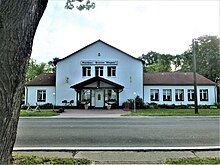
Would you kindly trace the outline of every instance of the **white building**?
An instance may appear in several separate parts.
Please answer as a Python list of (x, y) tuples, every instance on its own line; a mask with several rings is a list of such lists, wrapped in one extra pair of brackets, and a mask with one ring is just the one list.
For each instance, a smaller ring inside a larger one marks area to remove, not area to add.
[[(194, 88), (193, 73), (191, 72), (162, 72), (158, 73), (144, 73), (144, 102), (162, 104), (173, 105), (171, 104), (180, 105), (194, 104)], [(197, 85), (197, 96), (198, 104), (201, 105), (212, 105), (217, 102), (217, 89), (215, 83), (201, 75), (197, 74), (196, 73)]]
[[(71, 103), (72, 106), (79, 106), (86, 103), (91, 107), (96, 108), (102, 108), (108, 105), (108, 103), (114, 104), (117, 107), (122, 105), (128, 99), (132, 99), (136, 96), (140, 96), (146, 103), (155, 102), (159, 104), (192, 104), (193, 96), (193, 78), (192, 73), (143, 73), (143, 61), (134, 57), (100, 40), (99, 40), (91, 44), (64, 58), (58, 61), (56, 65), (56, 73), (50, 73), (42, 74), (26, 84), (25, 97), (25, 103), (30, 105), (50, 103), (60, 106), (64, 105), (64, 102)], [(199, 104), (204, 104), (211, 105), (215, 103), (216, 99), (216, 92), (215, 83), (202, 76), (197, 74), (198, 82), (198, 93), (201, 93)], [(178, 75), (176, 83), (171, 78), (168, 82), (168, 77), (176, 79)], [(154, 80), (157, 76), (157, 81)], [(174, 75), (172, 76), (165, 76), (167, 75)]]

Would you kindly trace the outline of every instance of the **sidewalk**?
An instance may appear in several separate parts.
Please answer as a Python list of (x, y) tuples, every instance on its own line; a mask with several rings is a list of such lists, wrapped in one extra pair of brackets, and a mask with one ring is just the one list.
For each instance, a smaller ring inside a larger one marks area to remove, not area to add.
[(131, 112), (129, 111), (124, 111), (121, 109), (109, 109), (111, 110), (103, 109), (90, 109), (86, 110), (82, 109), (66, 109), (64, 112), (57, 116), (53, 116), (53, 118), (75, 118), (73, 117), (82, 118), (92, 118), (92, 117), (96, 118), (100, 118), (105, 117), (103, 118), (110, 117), (108, 118), (115, 117), (119, 117), (123, 114), (128, 114)]
[(198, 158), (213, 157), (220, 157), (220, 151), (198, 151), (194, 152), (188, 151), (148, 151), (144, 152), (126, 151), (90, 151), (68, 152), (23, 152), (19, 151), (19, 152), (14, 151), (14, 153), (24, 155), (32, 155), (48, 157), (72, 158), (82, 159), (86, 159), (90, 160), (95, 164), (162, 164), (168, 159), (190, 158), (195, 158), (200, 157)]

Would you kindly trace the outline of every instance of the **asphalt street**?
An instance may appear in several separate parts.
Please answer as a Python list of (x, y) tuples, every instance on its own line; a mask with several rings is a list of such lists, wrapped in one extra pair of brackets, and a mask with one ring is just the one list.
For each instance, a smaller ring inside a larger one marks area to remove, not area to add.
[(17, 138), (15, 145), (15, 147), (86, 147), (175, 147), (214, 146), (220, 146), (220, 132), (219, 127), (220, 121), (220, 117), (143, 117), (139, 118), (125, 117), (120, 118), (20, 118), (19, 122)]

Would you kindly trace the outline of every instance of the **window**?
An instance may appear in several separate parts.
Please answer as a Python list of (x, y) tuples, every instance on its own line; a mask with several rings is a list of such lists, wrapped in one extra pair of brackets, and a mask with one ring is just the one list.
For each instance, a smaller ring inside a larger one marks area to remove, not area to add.
[(184, 90), (182, 89), (176, 89), (175, 92), (175, 100), (178, 101), (184, 101)]
[(201, 89), (200, 92), (200, 101), (208, 101), (208, 89)]
[(188, 101), (194, 101), (195, 96), (194, 95), (194, 90), (192, 89), (188, 89), (187, 93), (188, 95)]
[(151, 89), (150, 91), (151, 97), (151, 101), (159, 101), (159, 89)]
[(46, 100), (46, 90), (37, 90), (37, 102), (45, 102)]
[(82, 75), (85, 76), (91, 76), (91, 67), (82, 67)]
[(95, 75), (98, 76), (103, 76), (103, 67), (95, 67)]
[(163, 89), (163, 101), (171, 101), (172, 100), (171, 93), (171, 89)]
[(116, 76), (116, 67), (115, 66), (111, 66), (107, 68), (107, 76), (112, 77)]
[(117, 93), (113, 90), (109, 89), (111, 90), (107, 90), (107, 101), (116, 101), (117, 95)]
[(81, 95), (82, 101), (90, 101), (91, 95), (91, 91), (89, 90), (82, 90), (82, 97)]

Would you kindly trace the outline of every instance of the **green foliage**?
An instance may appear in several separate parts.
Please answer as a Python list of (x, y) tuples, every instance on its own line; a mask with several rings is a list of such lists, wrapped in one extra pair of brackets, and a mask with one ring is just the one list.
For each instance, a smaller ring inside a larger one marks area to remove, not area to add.
[(80, 159), (66, 158), (54, 158), (44, 157), (34, 156), (30, 156), (14, 155), (13, 158), (13, 164), (22, 165), (28, 165), (45, 164), (72, 164), (76, 165), (87, 164), (91, 164), (92, 162), (88, 160), (84, 159)]
[(52, 109), (53, 108), (53, 104), (51, 103), (47, 103), (45, 104), (39, 105), (40, 109)]
[(220, 79), (220, 54), (219, 50), (220, 50), (219, 42), (219, 38), (216, 36), (211, 36), (205, 35), (207, 36), (202, 36), (197, 38), (198, 43), (196, 46), (196, 54), (197, 68), (197, 72), (210, 79), (215, 82), (219, 77)]
[[(195, 44), (195, 50), (197, 67), (197, 71), (198, 73), (215, 82), (220, 81), (220, 66), (219, 68), (220, 60), (220, 51), (219, 53), (220, 47), (219, 40), (218, 36), (214, 36), (206, 35), (200, 37), (196, 38), (197, 44)], [(174, 71), (185, 72), (191, 72), (193, 71), (192, 52), (192, 44), (191, 47), (183, 53), (182, 54), (173, 56), (168, 54), (162, 54), (155, 52), (152, 51), (146, 54), (147, 55), (144, 54), (140, 57), (139, 58), (145, 61), (146, 65), (144, 68), (144, 71), (149, 72), (170, 72), (171, 70), (171, 66), (174, 66)]]
[(194, 109), (180, 109), (174, 108), (176, 109), (138, 109), (136, 113), (126, 114), (122, 116), (220, 116), (220, 109), (199, 109), (199, 114), (195, 114), (195, 113)]
[(35, 59), (31, 59), (29, 62), (27, 71), (26, 76), (26, 82), (30, 81), (31, 80), (37, 76), (43, 73), (52, 73), (53, 71), (54, 70), (52, 65), (51, 64), (47, 64), (42, 62), (43, 63), (37, 64), (37, 63)]
[(22, 117), (37, 116), (57, 116), (58, 114), (52, 110), (47, 110), (35, 111), (31, 111), (21, 110), (20, 113), (21, 118)]
[(149, 72), (170, 72), (171, 70), (171, 62), (173, 58), (174, 57), (168, 54), (160, 54), (156, 52), (150, 51), (152, 52), (147, 53), (146, 55), (144, 54), (140, 57), (139, 58), (145, 61), (146, 65), (144, 68), (144, 71)]
[(169, 164), (176, 164), (174, 165), (181, 164), (204, 164), (208, 165), (209, 163), (209, 165), (213, 164), (211, 165), (216, 164), (220, 164), (220, 158), (218, 157), (214, 158), (184, 158), (173, 160), (168, 160), (164, 163)]
[[(81, 11), (82, 10), (87, 10), (94, 9), (95, 7), (95, 3), (90, 1), (91, 0), (85, 0), (87, 1), (81, 0), (67, 0), (65, 8), (67, 9), (71, 9), (71, 10), (75, 8)], [(77, 1), (78, 3), (80, 5), (77, 5)]]
[[(145, 108), (145, 105), (142, 98), (140, 96), (136, 96), (135, 101), (135, 105), (137, 109)], [(128, 99), (127, 101), (122, 104), (123, 109), (124, 108), (126, 103), (129, 103), (129, 108), (132, 109), (134, 108), (134, 99)]]

